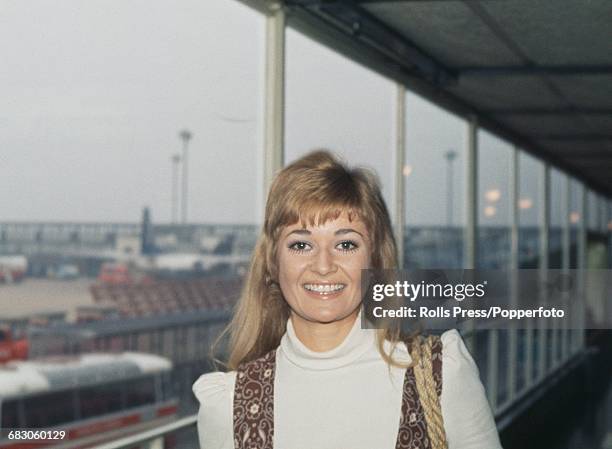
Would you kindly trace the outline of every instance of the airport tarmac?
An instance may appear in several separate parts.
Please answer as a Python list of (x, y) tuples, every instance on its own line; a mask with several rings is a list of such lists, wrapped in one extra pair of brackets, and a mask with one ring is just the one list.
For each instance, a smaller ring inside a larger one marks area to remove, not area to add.
[(27, 316), (32, 314), (46, 312), (66, 312), (66, 321), (72, 321), (76, 318), (76, 307), (95, 304), (88, 287), (95, 281), (90, 278), (81, 278), (73, 280), (58, 280), (27, 278), (20, 283), (8, 284), (0, 284), (0, 319), (14, 318)]

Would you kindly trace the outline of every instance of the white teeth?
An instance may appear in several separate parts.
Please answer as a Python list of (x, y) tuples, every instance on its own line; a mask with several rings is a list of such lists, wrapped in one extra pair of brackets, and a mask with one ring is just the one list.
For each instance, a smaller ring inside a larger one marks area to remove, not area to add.
[(341, 290), (346, 286), (343, 284), (304, 284), (304, 288), (308, 290), (320, 293), (326, 293), (335, 292)]

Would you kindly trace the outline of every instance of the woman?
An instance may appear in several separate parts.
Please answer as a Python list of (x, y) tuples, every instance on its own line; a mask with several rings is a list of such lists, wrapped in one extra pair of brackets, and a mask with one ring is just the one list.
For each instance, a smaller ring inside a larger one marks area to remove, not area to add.
[[(228, 371), (203, 374), (192, 387), (201, 405), (197, 421), (201, 449), (255, 448), (260, 449), (336, 449), (432, 448), (434, 426), (429, 426), (416, 385), (406, 338), (398, 329), (374, 330), (360, 328), (361, 295), (360, 280), (362, 268), (396, 268), (396, 249), (389, 216), (375, 177), (363, 169), (348, 170), (326, 151), (315, 151), (282, 169), (272, 184), (267, 203), (264, 226), (255, 250), (243, 292), (228, 330), (230, 334)], [(444, 332), (432, 353), (441, 435), (451, 449), (494, 449), (501, 448), (495, 426), (475, 364), (457, 331)]]

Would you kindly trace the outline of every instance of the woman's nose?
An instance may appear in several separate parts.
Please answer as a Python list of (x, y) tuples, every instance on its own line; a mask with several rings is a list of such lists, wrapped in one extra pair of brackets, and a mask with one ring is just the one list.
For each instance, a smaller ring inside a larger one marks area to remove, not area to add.
[(325, 250), (322, 250), (317, 252), (312, 263), (312, 270), (322, 275), (324, 275), (335, 272), (337, 268), (332, 254)]

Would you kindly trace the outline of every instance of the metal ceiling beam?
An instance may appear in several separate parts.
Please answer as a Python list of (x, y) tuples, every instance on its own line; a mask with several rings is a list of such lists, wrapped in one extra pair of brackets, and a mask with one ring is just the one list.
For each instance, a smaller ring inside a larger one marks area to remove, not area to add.
[(579, 107), (575, 108), (569, 107), (565, 107), (561, 108), (499, 108), (482, 110), (483, 113), (495, 115), (569, 115), (578, 113), (585, 115), (612, 115), (612, 108), (601, 108)]
[(610, 150), (595, 150), (591, 151), (569, 150), (556, 150), (559, 156), (569, 160), (572, 159), (597, 159), (601, 158), (604, 159), (608, 158), (612, 158), (612, 149)]
[(354, 3), (361, 4), (392, 3), (431, 3), (435, 2), (437, 3), (447, 1), (447, 2), (452, 1), (457, 1), (455, 0), (353, 0)]
[(286, 0), (286, 4), (291, 10), (302, 9), (324, 21), (357, 40), (362, 44), (379, 52), (401, 67), (414, 73), (437, 87), (456, 84), (457, 76), (455, 72), (446, 67), (434, 58), (423, 51), (399, 33), (351, 1), (343, 0), (337, 0), (332, 2), (308, 0)]
[(288, 0), (286, 2), (287, 6), (294, 7), (294, 6), (311, 7), (316, 7), (324, 5), (329, 5), (337, 2), (337, 0)]
[[(352, 3), (357, 4), (368, 4), (387, 3), (385, 4), (394, 3), (419, 3), (442, 2), (446, 1), (448, 2), (457, 0), (352, 0)], [(343, 0), (299, 0), (301, 3), (314, 5), (329, 4), (336, 3)]]
[(612, 169), (612, 162), (610, 159), (597, 161), (598, 160), (592, 161), (581, 161), (580, 159), (572, 160), (572, 163), (578, 165), (585, 170), (597, 170), (604, 169), (608, 170)]
[(540, 135), (529, 135), (530, 139), (541, 140), (553, 140), (557, 141), (578, 142), (584, 141), (587, 142), (608, 141), (612, 141), (612, 135), (600, 134), (542, 134)]
[(475, 66), (463, 67), (457, 69), (460, 78), (471, 77), (492, 77), (525, 76), (538, 76), (542, 75), (555, 76), (576, 76), (599, 75), (608, 75), (612, 74), (612, 65), (552, 65), (546, 66), (527, 65), (523, 66), (503, 66), (495, 67)]
[[(430, 2), (451, 1), (449, 0), (352, 0), (352, 4), (365, 4), (388, 3), (401, 3)], [(340, 3), (344, 0), (295, 0), (287, 2), (296, 4), (298, 3), (303, 6), (315, 6), (328, 5), (338, 3)]]
[[(581, 165), (580, 169), (584, 171), (586, 173), (605, 173), (609, 174), (612, 167), (597, 165), (599, 166), (591, 167), (582, 167)], [(611, 183), (607, 183), (607, 185), (612, 185)]]

